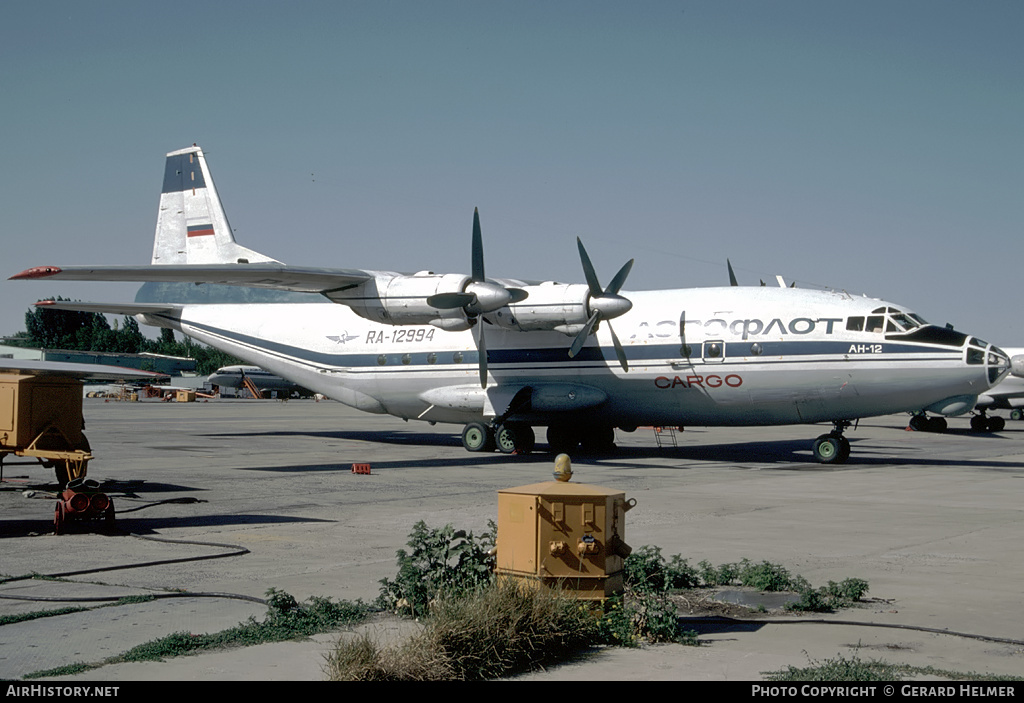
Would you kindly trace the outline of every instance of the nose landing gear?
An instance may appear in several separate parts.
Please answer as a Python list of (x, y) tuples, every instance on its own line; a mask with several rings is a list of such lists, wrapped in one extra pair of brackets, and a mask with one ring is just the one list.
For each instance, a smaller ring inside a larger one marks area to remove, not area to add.
[(843, 434), (844, 430), (852, 425), (851, 421), (834, 421), (834, 430), (815, 439), (812, 447), (814, 456), (819, 463), (830, 464), (841, 464), (846, 462), (851, 452), (850, 444)]

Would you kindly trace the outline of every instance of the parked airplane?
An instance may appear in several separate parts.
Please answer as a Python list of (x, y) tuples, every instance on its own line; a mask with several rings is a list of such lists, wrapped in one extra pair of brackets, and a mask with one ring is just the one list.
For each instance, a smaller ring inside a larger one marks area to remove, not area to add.
[[(913, 410), (953, 416), (971, 411), (980, 396), (1007, 375), (1009, 360), (998, 348), (966, 334), (930, 324), (902, 306), (845, 293), (766, 287), (731, 287), (623, 292), (631, 260), (603, 288), (581, 241), (577, 240), (586, 284), (486, 278), (479, 215), (474, 213), (470, 274), (402, 273), (356, 269), (302, 268), (285, 264), (236, 244), (200, 147), (168, 153), (151, 266), (43, 266), (14, 275), (15, 279), (148, 281), (134, 304), (56, 303), (69, 309), (138, 315), (143, 323), (174, 329), (359, 410), (427, 421), (463, 424), (462, 441), (469, 451), (528, 452), (535, 446), (534, 426), (546, 426), (548, 445), (558, 452), (611, 447), (616, 427), (699, 425), (773, 425), (830, 422), (835, 428), (812, 442), (814, 458), (824, 463), (845, 462), (851, 449), (843, 431), (859, 418)], [(206, 291), (202, 305), (163, 284), (183, 282), (244, 286), (245, 302), (224, 302), (221, 286), (187, 286), (192, 293)], [(284, 290), (303, 294), (296, 300), (259, 303), (254, 288), (279, 297)]]
[(1005, 348), (1005, 353), (1011, 358), (1011, 371), (1001, 381), (988, 391), (980, 395), (976, 406), (977, 414), (971, 418), (971, 427), (976, 431), (998, 432), (1004, 429), (1005, 421), (1002, 417), (986, 415), (989, 410), (1003, 409), (1010, 410), (1010, 418), (1014, 420), (1024, 419), (1024, 348)]
[(305, 389), (293, 382), (265, 370), (257, 366), (245, 365), (233, 365), (220, 368), (208, 377), (208, 383), (221, 387), (239, 389), (249, 387), (248, 380), (261, 396), (267, 391), (281, 391), (287, 393), (297, 391), (305, 393)]

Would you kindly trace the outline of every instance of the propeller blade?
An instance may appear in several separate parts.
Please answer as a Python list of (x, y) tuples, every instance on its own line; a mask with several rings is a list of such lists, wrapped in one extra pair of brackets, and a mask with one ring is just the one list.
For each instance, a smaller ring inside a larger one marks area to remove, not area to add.
[(506, 290), (510, 293), (512, 297), (509, 303), (519, 303), (528, 298), (528, 292), (522, 289), (516, 288), (507, 288)]
[(608, 325), (608, 329), (612, 339), (617, 358), (622, 368), (626, 372), (628, 372), (628, 364), (624, 350), (610, 323)]
[(478, 349), (479, 357), (479, 369), (481, 388), (486, 389), (487, 385), (487, 355), (484, 331), (485, 324), (481, 321), (479, 325)]
[(596, 274), (596, 272), (590, 259), (580, 238), (577, 237), (578, 248), (580, 255), (585, 277), (593, 297), (600, 297), (603, 292)]
[(473, 225), (471, 263), (471, 276), (474, 282), (481, 282), (485, 281), (483, 248), (482, 241), (482, 235), (479, 217), (478, 208), (475, 208)]
[(569, 351), (569, 357), (572, 358), (581, 350), (592, 331), (600, 315), (600, 311), (594, 311), (583, 327), (577, 335), (572, 344)]
[(727, 265), (730, 283), (730, 285), (735, 287), (739, 286), (738, 281), (735, 275), (729, 259), (727, 259)]
[(475, 302), (477, 298), (474, 294), (466, 293), (440, 293), (426, 298), (427, 305), (439, 309), (454, 309), (467, 307)]
[(603, 293), (603, 295), (616, 295), (619, 291), (624, 283), (634, 263), (634, 259), (630, 259), (617, 273)]

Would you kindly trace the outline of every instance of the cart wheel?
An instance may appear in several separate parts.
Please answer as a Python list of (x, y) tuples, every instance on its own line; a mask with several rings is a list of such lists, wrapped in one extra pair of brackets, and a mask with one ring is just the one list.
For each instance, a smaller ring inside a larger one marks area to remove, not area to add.
[(54, 534), (59, 535), (63, 533), (63, 524), (65, 519), (63, 502), (58, 501), (55, 506), (54, 525)]

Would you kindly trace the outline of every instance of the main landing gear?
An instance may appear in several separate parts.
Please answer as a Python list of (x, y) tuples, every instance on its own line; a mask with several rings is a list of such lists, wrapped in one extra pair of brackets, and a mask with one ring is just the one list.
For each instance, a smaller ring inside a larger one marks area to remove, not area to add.
[(1005, 427), (1005, 422), (1004, 418), (997, 416), (988, 417), (983, 409), (978, 414), (973, 416), (970, 422), (972, 430), (978, 432), (1001, 432)]
[(472, 452), (491, 452), (497, 449), (504, 454), (527, 454), (533, 451), (535, 444), (535, 435), (532, 427), (527, 424), (518, 422), (506, 422), (496, 425), (480, 422), (473, 422), (466, 425), (462, 434), (462, 440), (464, 448)]
[(820, 463), (831, 464), (841, 464), (846, 462), (850, 455), (850, 444), (843, 434), (844, 430), (853, 423), (845, 421), (834, 421), (834, 431), (820, 436), (813, 442), (813, 451), (815, 459)]
[(916, 413), (911, 418), (908, 424), (909, 429), (915, 431), (941, 433), (947, 430), (948, 424), (945, 418), (941, 416), (928, 417), (925, 413)]
[[(535, 450), (536, 438), (533, 428), (528, 423), (512, 421), (489, 423), (478, 421), (469, 423), (463, 429), (462, 440), (464, 448), (472, 452), (491, 452), (496, 449), (504, 454), (527, 454)], [(546, 440), (551, 450), (556, 454), (575, 454), (578, 450), (588, 454), (603, 454), (615, 450), (615, 435), (613, 427), (601, 425), (556, 424), (547, 427)]]

